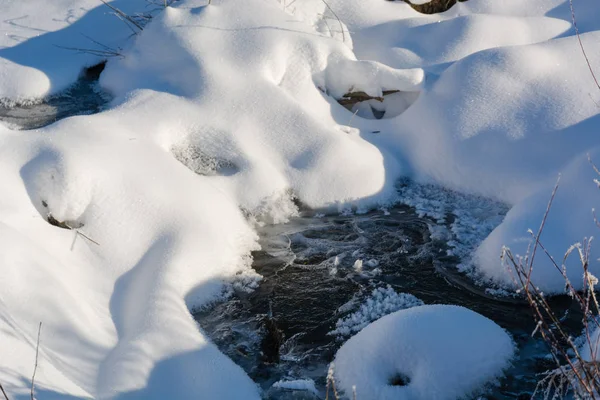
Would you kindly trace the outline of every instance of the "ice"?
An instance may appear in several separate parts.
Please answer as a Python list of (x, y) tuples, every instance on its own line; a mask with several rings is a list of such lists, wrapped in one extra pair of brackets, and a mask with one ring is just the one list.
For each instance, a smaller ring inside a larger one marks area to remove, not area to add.
[(296, 380), (282, 380), (275, 382), (272, 386), (273, 388), (293, 390), (306, 391), (313, 393), (318, 395), (318, 392), (312, 379), (298, 379)]
[(350, 397), (355, 389), (358, 399), (456, 399), (475, 394), (487, 384), (492, 383), (509, 364), (513, 354), (514, 346), (510, 336), (492, 321), (466, 308), (447, 305), (425, 305), (395, 312), (372, 323), (350, 339), (338, 350), (334, 362), (336, 384)]
[(374, 288), (369, 297), (361, 304), (359, 309), (346, 317), (337, 321), (335, 329), (327, 334), (336, 336), (340, 339), (349, 336), (358, 332), (370, 323), (384, 316), (396, 311), (413, 307), (423, 305), (423, 302), (414, 296), (406, 293), (398, 293), (389, 285), (386, 287)]

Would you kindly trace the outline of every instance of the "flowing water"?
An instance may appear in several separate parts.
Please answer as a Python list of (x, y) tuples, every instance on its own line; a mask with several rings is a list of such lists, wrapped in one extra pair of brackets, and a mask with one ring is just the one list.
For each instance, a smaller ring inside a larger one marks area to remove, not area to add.
[[(283, 225), (265, 227), (260, 230), (262, 250), (253, 253), (255, 270), (265, 278), (253, 293), (237, 292), (226, 300), (209, 306), (194, 315), (201, 329), (260, 385), (267, 399), (324, 398), (328, 365), (345, 338), (328, 334), (336, 328), (336, 322), (357, 310), (377, 287), (384, 298), (399, 292), (416, 296), (426, 304), (451, 304), (462, 305), (488, 317), (510, 332), (519, 349), (517, 359), (498, 386), (490, 389), (484, 398), (491, 399), (530, 398), (540, 373), (552, 367), (544, 343), (530, 335), (535, 328), (530, 310), (525, 303), (513, 297), (494, 297), (457, 271), (458, 258), (448, 255), (447, 242), (431, 238), (430, 231), (435, 230), (436, 222), (428, 218), (417, 216), (412, 208), (400, 205), (383, 211), (379, 210), (359, 215), (352, 214), (324, 216), (310, 212)], [(273, 388), (272, 384), (280, 380), (294, 380), (311, 379), (316, 383), (317, 392)], [(569, 299), (559, 297), (552, 300), (558, 309), (569, 308)]]

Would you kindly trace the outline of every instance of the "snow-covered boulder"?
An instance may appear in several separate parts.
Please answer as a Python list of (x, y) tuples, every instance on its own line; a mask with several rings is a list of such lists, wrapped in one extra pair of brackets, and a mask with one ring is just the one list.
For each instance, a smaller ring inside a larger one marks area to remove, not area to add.
[(384, 317), (369, 325), (343, 345), (338, 352), (334, 361), (336, 383), (346, 394), (351, 394), (355, 386), (357, 397), (362, 400), (373, 399), (424, 399), (456, 399), (475, 392), (498, 377), (509, 364), (514, 348), (513, 342), (506, 332), (492, 321), (466, 308), (449, 305), (426, 305), (399, 311)]

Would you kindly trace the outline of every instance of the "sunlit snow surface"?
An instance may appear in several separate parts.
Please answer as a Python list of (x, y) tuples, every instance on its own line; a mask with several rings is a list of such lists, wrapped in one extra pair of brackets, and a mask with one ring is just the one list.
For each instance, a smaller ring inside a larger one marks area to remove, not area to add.
[[(440, 15), (422, 16), (403, 2), (348, 0), (282, 2), (274, 0), (181, 0), (166, 8), (144, 1), (115, 0), (110, 3), (139, 20), (154, 16), (142, 31), (115, 17), (112, 10), (94, 0), (3, 1), (0, 8), (0, 98), (3, 105), (36, 104), (68, 92), (83, 70), (105, 59), (97, 50), (113, 52), (97, 84), (110, 102), (88, 107), (95, 115), (76, 115), (35, 130), (19, 131), (4, 111), (0, 128), (0, 264), (3, 288), (0, 294), (0, 381), (14, 399), (28, 397), (39, 322), (43, 322), (36, 386), (38, 398), (209, 398), (258, 398), (261, 392), (245, 371), (219, 350), (188, 312), (208, 304), (230, 285), (245, 293), (269, 283), (250, 268), (259, 245), (257, 225), (269, 229), (297, 214), (297, 204), (341, 216), (390, 206), (399, 199), (414, 206), (422, 216), (407, 243), (397, 223), (389, 229), (396, 250), (408, 250), (394, 266), (410, 265), (410, 247), (453, 259), (443, 278), (422, 294), (387, 281), (385, 263), (370, 254), (360, 255), (360, 234), (341, 241), (337, 264), (303, 274), (307, 267), (297, 266), (295, 280), (320, 278), (320, 284), (351, 274), (328, 298), (341, 304), (323, 309), (321, 331), (331, 342), (336, 322), (359, 310), (359, 304), (377, 288), (412, 294), (425, 303), (458, 302), (509, 328), (502, 315), (514, 318), (516, 306), (510, 298), (494, 300), (504, 313), (486, 313), (484, 301), (500, 286), (510, 293), (511, 277), (498, 258), (503, 244), (524, 255), (529, 243), (528, 228), (537, 229), (559, 171), (563, 177), (542, 241), (557, 258), (572, 244), (597, 231), (590, 211), (597, 203), (596, 175), (586, 158), (600, 159), (598, 95), (572, 26), (568, 0), (469, 0)], [(599, 65), (597, 3), (590, 0), (575, 3), (578, 26), (592, 66)], [(538, 257), (532, 277), (545, 293), (562, 293), (564, 281), (546, 258)], [(345, 109), (336, 100), (354, 90), (376, 98), (391, 90), (402, 92), (381, 102)], [(319, 237), (298, 236), (299, 253), (312, 266), (311, 256), (330, 258)], [(381, 284), (365, 288), (349, 314), (330, 316), (331, 311), (349, 302), (361, 283), (379, 279)], [(433, 296), (447, 279), (460, 294), (478, 293), (472, 298)], [(450, 204), (438, 203), (448, 191), (495, 199), (487, 205), (456, 194)], [(405, 269), (400, 278), (413, 289), (425, 286)], [(423, 185), (398, 191), (398, 180), (407, 177)], [(566, 270), (573, 284), (580, 282), (581, 272), (575, 263)], [(47, 220), (78, 228), (79, 233), (50, 224)], [(292, 299), (310, 307), (313, 298), (306, 296)], [(273, 314), (278, 312), (278, 288), (273, 298)], [(49, 119), (84, 113), (79, 109)], [(425, 244), (431, 228), (433, 250)], [(598, 263), (591, 264), (590, 271), (598, 276)], [(590, 259), (600, 257), (594, 246)], [(443, 211), (456, 217), (437, 217)]]

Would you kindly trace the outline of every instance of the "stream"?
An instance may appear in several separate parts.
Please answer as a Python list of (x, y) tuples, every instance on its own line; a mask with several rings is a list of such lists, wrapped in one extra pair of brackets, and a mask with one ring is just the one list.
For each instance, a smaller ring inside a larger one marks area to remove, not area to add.
[[(475, 282), (464, 267), (465, 259), (501, 220), (508, 207), (485, 199), (449, 193), (443, 189), (402, 182), (398, 186), (399, 200), (397, 205), (364, 213), (349, 211), (327, 215), (314, 210), (304, 210), (286, 224), (259, 226), (261, 250), (253, 253), (253, 267), (263, 278), (252, 292), (231, 289), (230, 295), (193, 313), (200, 329), (262, 388), (264, 399), (325, 399), (327, 370), (338, 348), (364, 325), (382, 315), (360, 314), (361, 304), (386, 304), (388, 312), (420, 304), (454, 304), (469, 308), (493, 320), (511, 334), (518, 348), (516, 359), (498, 384), (489, 388), (483, 398), (490, 400), (530, 398), (541, 373), (553, 367), (545, 345), (538, 336), (530, 336), (535, 327), (529, 307), (519, 298), (498, 295)], [(0, 119), (15, 129), (35, 129), (69, 116), (101, 112), (111, 100), (110, 95), (99, 89), (97, 82), (104, 63), (86, 70), (73, 86), (58, 94), (28, 105), (0, 105)], [(314, 381), (314, 390), (295, 390), (278, 387), (274, 383), (289, 380)], [(551, 299), (552, 306), (561, 313), (574, 308), (567, 296), (558, 296)], [(579, 317), (572, 311), (564, 322), (577, 336)]]
[[(483, 399), (530, 399), (539, 378), (538, 374), (554, 367), (552, 361), (548, 359), (546, 346), (537, 336), (532, 339), (531, 334), (535, 327), (530, 310), (524, 301), (511, 297), (495, 297), (456, 269), (459, 258), (448, 255), (447, 242), (432, 238), (431, 231), (441, 227), (431, 218), (418, 216), (412, 207), (398, 205), (386, 210), (377, 210), (362, 214), (324, 215), (309, 211), (283, 225), (267, 226), (260, 229), (262, 250), (254, 252), (254, 269), (264, 277), (257, 289), (250, 293), (238, 291), (225, 300), (211, 305), (193, 314), (202, 330), (263, 389), (263, 397), (267, 399), (325, 399), (327, 369), (336, 351), (349, 337), (332, 334), (338, 321), (356, 313), (365, 301), (387, 301), (403, 309), (402, 293), (413, 295), (426, 304), (452, 304), (464, 306), (492, 319), (511, 334), (518, 348), (517, 358), (497, 387), (490, 387)], [(274, 383), (282, 380), (311, 380), (315, 382), (316, 392), (278, 388)], [(564, 310), (570, 307), (570, 299), (556, 296), (551, 302), (556, 309)], [(572, 317), (571, 326), (577, 327), (577, 318)]]

